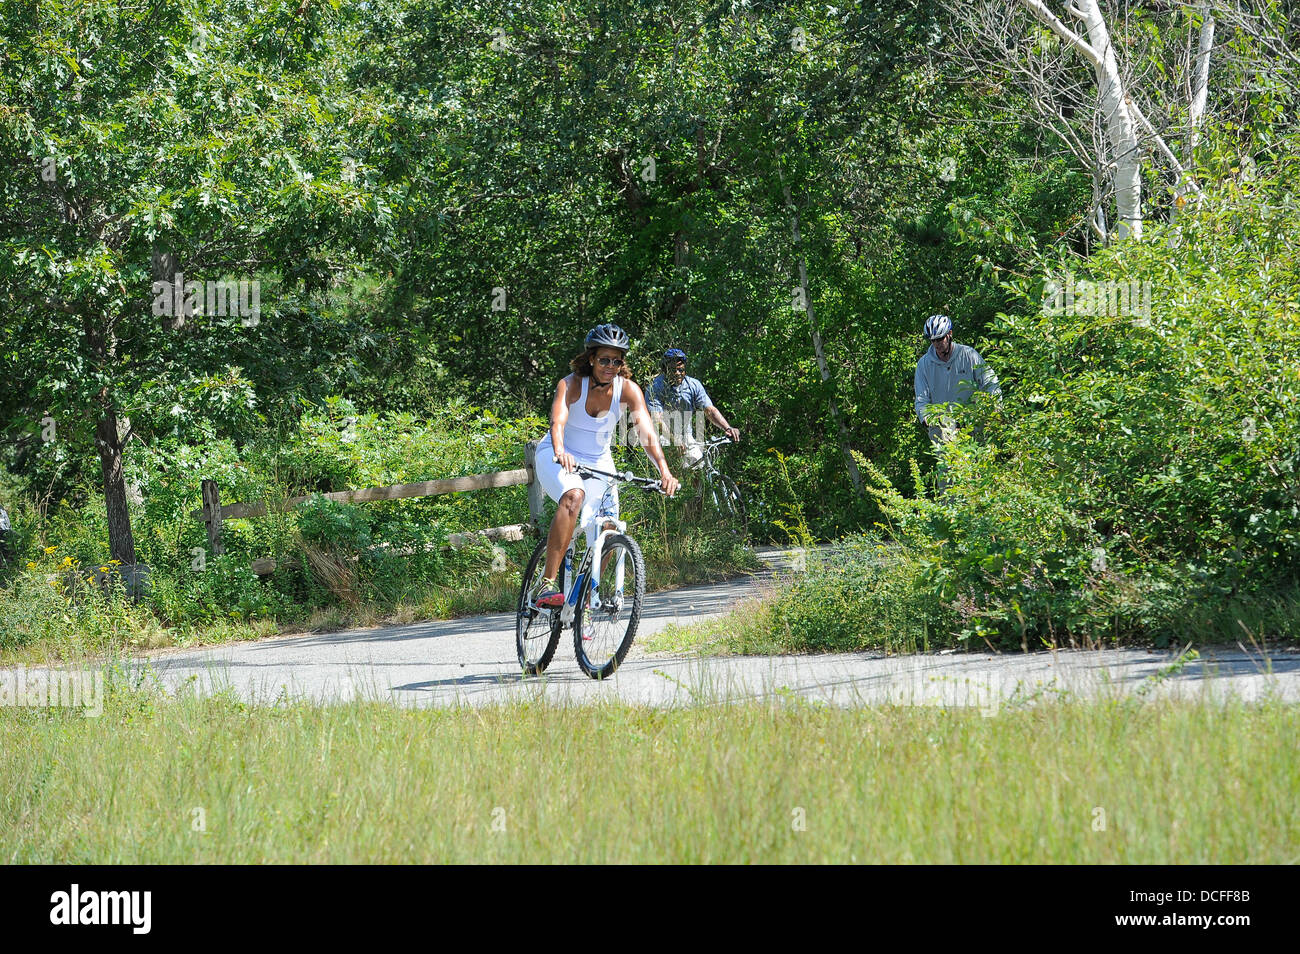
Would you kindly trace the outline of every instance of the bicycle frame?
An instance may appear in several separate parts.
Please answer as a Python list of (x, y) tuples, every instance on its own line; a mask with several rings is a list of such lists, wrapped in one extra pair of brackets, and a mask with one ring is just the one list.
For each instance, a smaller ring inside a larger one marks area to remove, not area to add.
[[(699, 471), (704, 476), (711, 477), (722, 474), (716, 466), (720, 448), (728, 444), (733, 443), (729, 437), (720, 436), (703, 443), (680, 445), (684, 450), (692, 446), (700, 448), (701, 458), (697, 464), (686, 469)], [(647, 459), (653, 462), (644, 446), (642, 449)]]
[(702, 465), (705, 478), (711, 482), (713, 477), (721, 475), (716, 465), (720, 447), (732, 442), (726, 437), (711, 440), (703, 445), (703, 454)]
[[(565, 590), (565, 600), (559, 617), (565, 626), (571, 625), (575, 613), (580, 587), (590, 574), (592, 582), (591, 609), (602, 608), (599, 591), (604, 543), (608, 537), (626, 531), (626, 523), (622, 521), (613, 521), (607, 516), (599, 514), (601, 523), (614, 522), (615, 529), (601, 529), (594, 543), (586, 552), (576, 571), (572, 573)], [(621, 592), (624, 580), (624, 556), (620, 553), (615, 566), (615, 586), (617, 591)], [(573, 546), (577, 538), (577, 532), (566, 553), (566, 563), (571, 566)], [(586, 529), (579, 527), (578, 533)]]
[[(626, 532), (626, 522), (615, 518), (607, 510), (614, 485), (610, 483), (587, 524), (576, 525), (564, 557), (567, 577), (560, 617), (563, 625), (571, 625), (576, 608), (580, 587), (588, 573), (592, 578), (592, 609), (600, 609), (602, 605), (599, 594), (599, 586), (604, 545), (609, 536)], [(572, 557), (579, 534), (585, 533), (588, 529), (599, 529), (594, 542), (586, 551), (581, 562), (575, 571), (572, 565)], [(620, 552), (615, 568), (615, 591), (621, 595), (624, 582), (624, 558)], [(609, 476), (603, 473), (580, 467), (579, 472), (586, 471), (594, 475)], [(613, 529), (604, 528), (604, 524), (613, 524)]]

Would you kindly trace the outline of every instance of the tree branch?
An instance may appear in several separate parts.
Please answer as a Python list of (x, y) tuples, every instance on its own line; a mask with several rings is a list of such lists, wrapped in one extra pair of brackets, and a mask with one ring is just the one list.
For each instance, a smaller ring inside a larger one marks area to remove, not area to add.
[[(1040, 0), (1020, 0), (1020, 3), (1061, 38), (1084, 55), (1095, 66), (1100, 66), (1102, 62), (1100, 54), (1085, 40), (1067, 26)], [(1071, 8), (1071, 14), (1082, 17), (1082, 12)]]
[(1126, 97), (1126, 102), (1134, 117), (1142, 128), (1152, 139), (1158, 150), (1167, 159), (1179, 182), (1186, 181), (1189, 187), (1199, 195), (1202, 191), (1195, 181), (1186, 175), (1185, 171), (1163, 138), (1155, 130), (1141, 109), (1130, 97)]

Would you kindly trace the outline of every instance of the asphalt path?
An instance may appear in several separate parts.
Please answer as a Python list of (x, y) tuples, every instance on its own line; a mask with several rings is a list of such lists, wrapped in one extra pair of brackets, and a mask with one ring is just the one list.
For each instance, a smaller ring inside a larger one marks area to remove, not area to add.
[(193, 650), (159, 652), (134, 661), (137, 669), (149, 669), (171, 691), (188, 686), (202, 692), (232, 691), (249, 703), (299, 697), (318, 701), (381, 700), (409, 706), (493, 704), (521, 700), (577, 705), (605, 700), (659, 706), (724, 703), (749, 699), (804, 700), (835, 705), (920, 704), (979, 707), (985, 713), (1051, 698), (1167, 697), (1259, 700), (1269, 696), (1293, 702), (1300, 699), (1300, 652), (1259, 653), (1249, 648), (1202, 650), (1201, 659), (1179, 663), (1177, 654), (1130, 649), (1002, 654), (945, 652), (897, 657), (874, 653), (713, 657), (646, 653), (644, 639), (672, 623), (687, 624), (718, 616), (761, 594), (777, 574), (792, 572), (790, 553), (766, 548), (764, 570), (747, 577), (647, 595), (634, 650), (613, 677), (600, 683), (585, 676), (574, 661), (571, 630), (563, 633), (554, 660), (543, 677), (521, 677), (516, 659), (513, 614), (498, 614), (320, 634), (297, 635)]

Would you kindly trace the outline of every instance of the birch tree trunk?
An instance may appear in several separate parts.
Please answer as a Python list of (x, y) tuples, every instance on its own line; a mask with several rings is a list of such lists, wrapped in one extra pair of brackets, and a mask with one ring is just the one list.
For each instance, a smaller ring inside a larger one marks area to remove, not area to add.
[(1097, 0), (1076, 0), (1076, 5), (1068, 9), (1085, 22), (1091, 47), (1101, 55), (1094, 67), (1098, 86), (1099, 112), (1110, 142), (1115, 168), (1114, 178), (1117, 219), (1116, 231), (1119, 239), (1128, 234), (1140, 239), (1142, 231), (1141, 155), (1136, 122), (1120, 74), (1109, 32), (1101, 13)]
[(1196, 169), (1194, 153), (1199, 142), (1200, 126), (1208, 101), (1208, 77), (1215, 30), (1215, 21), (1208, 0), (1201, 5), (1202, 25), (1199, 38), (1198, 52), (1193, 74), (1188, 119), (1188, 135), (1184, 152), (1184, 166), (1186, 170), (1180, 178), (1176, 188), (1173, 214), (1176, 218), (1187, 200), (1188, 193), (1196, 190), (1192, 170)]
[[(1142, 101), (1173, 103), (1187, 96), (1192, 149), (1204, 114), (1215, 28), (1212, 11), (1221, 18), (1234, 16), (1230, 6), (1209, 0), (1186, 0), (1200, 15), (1199, 57), (1189, 48), (1181, 62), (1151, 70), (1151, 56), (1161, 56), (1162, 38), (1148, 36), (1148, 25), (1132, 20), (1123, 4), (1107, 4), (1113, 21), (1108, 25), (1098, 0), (939, 0), (956, 25), (952, 42), (961, 60), (980, 71), (1005, 72), (1028, 98), (1043, 129), (1055, 135), (1093, 178), (1092, 206), (1087, 217), (1085, 244), (1094, 234), (1102, 243), (1127, 235), (1141, 237), (1144, 226), (1142, 172), (1165, 166), (1175, 208), (1203, 195), (1195, 176), (1183, 168), (1193, 157), (1190, 148), (1181, 162), (1160, 131), (1143, 112)], [(1146, 4), (1170, 27), (1185, 14), (1177, 11), (1183, 4)], [(1060, 43), (1041, 43), (1036, 29), (1027, 29), (1021, 10), (1047, 27)], [(1083, 56), (1091, 75), (1085, 78), (1074, 54)], [(1116, 213), (1108, 227), (1108, 205), (1114, 201)], [(1258, 21), (1240, 13), (1252, 29)]]
[(1123, 82), (1108, 29), (1099, 7), (1098, 0), (1074, 0), (1065, 7), (1071, 15), (1083, 22), (1087, 35), (1086, 40), (1070, 28), (1040, 0), (1020, 0), (1021, 4), (1062, 39), (1085, 56), (1092, 65), (1098, 90), (1098, 114), (1104, 128), (1111, 154), (1110, 161), (1114, 168), (1114, 183), (1117, 218), (1115, 229), (1116, 236), (1141, 238), (1142, 228), (1141, 155), (1137, 119)]

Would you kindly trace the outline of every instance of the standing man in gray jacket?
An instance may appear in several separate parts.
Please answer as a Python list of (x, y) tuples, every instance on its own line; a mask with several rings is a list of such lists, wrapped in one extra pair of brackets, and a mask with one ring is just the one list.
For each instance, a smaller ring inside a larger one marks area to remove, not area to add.
[(951, 439), (954, 435), (942, 427), (939, 421), (927, 419), (929, 405), (949, 403), (971, 403), (976, 387), (998, 398), (1002, 395), (996, 376), (973, 347), (953, 343), (951, 319), (945, 315), (933, 315), (925, 322), (924, 335), (932, 344), (918, 362), (914, 379), (916, 415), (920, 423), (928, 426), (931, 441), (936, 445)]

